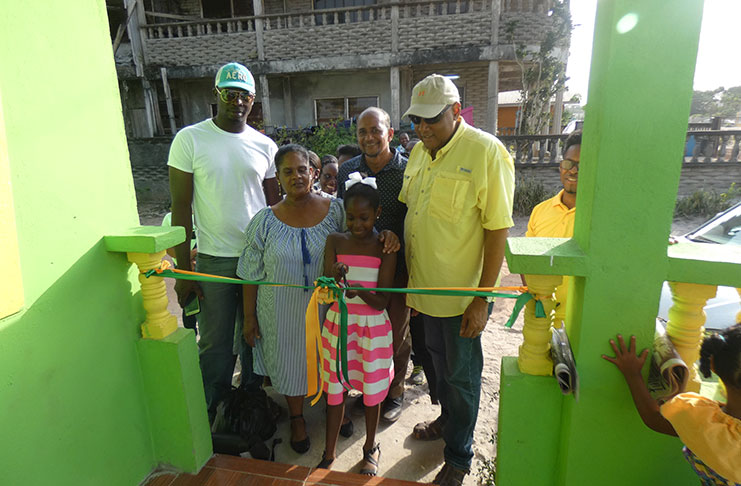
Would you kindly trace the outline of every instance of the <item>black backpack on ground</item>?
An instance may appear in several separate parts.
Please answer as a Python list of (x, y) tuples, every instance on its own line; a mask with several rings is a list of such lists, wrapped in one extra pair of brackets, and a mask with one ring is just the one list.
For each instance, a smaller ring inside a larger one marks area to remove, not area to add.
[[(276, 403), (268, 397), (263, 389), (248, 391), (241, 388), (233, 387), (217, 407), (216, 417), (211, 429), (214, 448), (214, 452), (236, 455), (249, 451), (253, 458), (268, 460), (273, 460), (271, 450), (265, 443), (273, 436), (277, 429), (276, 422), (280, 414), (280, 409)], [(273, 448), (278, 443), (274, 441)]]

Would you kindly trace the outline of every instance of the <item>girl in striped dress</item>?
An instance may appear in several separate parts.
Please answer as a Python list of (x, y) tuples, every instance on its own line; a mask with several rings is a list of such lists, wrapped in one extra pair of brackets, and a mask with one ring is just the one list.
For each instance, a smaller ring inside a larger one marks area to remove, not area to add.
[[(375, 439), (380, 413), (380, 405), (387, 395), (393, 374), (392, 328), (386, 311), (389, 294), (367, 291), (345, 291), (348, 310), (347, 347), (349, 385), (362, 392), (365, 407), (366, 439), (363, 449), (363, 463), (360, 473), (372, 476), (377, 474), (380, 449)], [(381, 211), (374, 178), (363, 178), (355, 172), (347, 182), (344, 202), (348, 232), (330, 234), (327, 238), (324, 261), (324, 274), (340, 281), (345, 277), (350, 287), (391, 287), (396, 264), (396, 253), (385, 254), (373, 226)], [(327, 396), (326, 450), (318, 467), (329, 468), (335, 457), (337, 440), (344, 412), (344, 387), (337, 370), (337, 345), (340, 323), (339, 307), (336, 301), (328, 312), (322, 332), (324, 392)]]

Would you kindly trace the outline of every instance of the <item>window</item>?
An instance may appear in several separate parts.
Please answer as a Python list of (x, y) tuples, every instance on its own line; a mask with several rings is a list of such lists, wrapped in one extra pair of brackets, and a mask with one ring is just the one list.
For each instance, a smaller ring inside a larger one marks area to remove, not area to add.
[(234, 17), (243, 17), (254, 16), (254, 5), (252, 0), (233, 0), (233, 11)]
[(202, 10), (204, 18), (228, 18), (232, 17), (232, 9), (230, 0), (209, 0), (202, 2)]
[(365, 97), (339, 98), (321, 99), (315, 99), (315, 122), (317, 125), (329, 123), (338, 120), (345, 120), (355, 118), (365, 109), (372, 106), (378, 106), (378, 96), (367, 96)]
[[(339, 9), (353, 7), (369, 6), (377, 4), (376, 0), (314, 0), (314, 10)], [(368, 21), (370, 17), (368, 11), (351, 11), (347, 17), (350, 22), (358, 22), (360, 18), (364, 21)], [(334, 14), (327, 14), (326, 21), (327, 24), (335, 24)], [(344, 13), (340, 13), (337, 18), (338, 23), (346, 23), (346, 17)], [(316, 21), (317, 25), (323, 25), (324, 21), (322, 15), (316, 15)]]
[(343, 8), (360, 6), (376, 5), (376, 0), (314, 0), (314, 6), (315, 10), (330, 9)]

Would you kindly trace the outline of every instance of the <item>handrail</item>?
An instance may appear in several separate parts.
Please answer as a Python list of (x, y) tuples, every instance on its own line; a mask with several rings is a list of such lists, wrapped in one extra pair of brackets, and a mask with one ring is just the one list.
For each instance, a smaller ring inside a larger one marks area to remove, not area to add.
[[(443, 4), (448, 5), (451, 0), (414, 0), (406, 2), (393, 1), (389, 3), (339, 8), (323, 9), (294, 12), (275, 13), (250, 16), (215, 18), (206, 18), (176, 22), (166, 22), (153, 24), (147, 23), (139, 25), (141, 29), (151, 28), (172, 27), (192, 25), (197, 25), (207, 23), (219, 23), (239, 21), (269, 20), (278, 18), (340, 13), (348, 13), (384, 9), (396, 6), (401, 7), (410, 7), (439, 4)], [(463, 2), (469, 3), (473, 5), (478, 2), (485, 4), (495, 0), (453, 0), (458, 3)]]
[[(724, 164), (741, 162), (739, 155), (741, 151), (741, 130), (688, 130), (685, 135), (687, 140), (682, 161), (686, 164)], [(561, 160), (560, 148), (568, 135), (564, 134), (556, 134), (554, 135), (499, 135), (498, 137), (512, 154), (516, 164), (525, 165), (553, 166)], [(691, 151), (691, 155), (686, 154)]]

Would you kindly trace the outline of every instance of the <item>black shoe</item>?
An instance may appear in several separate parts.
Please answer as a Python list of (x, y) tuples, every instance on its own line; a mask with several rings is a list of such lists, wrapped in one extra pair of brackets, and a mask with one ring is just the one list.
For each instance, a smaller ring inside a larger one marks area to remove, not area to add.
[(423, 385), (426, 381), (425, 376), (422, 365), (415, 365), (409, 379), (409, 382), (414, 385), (419, 386)]
[(348, 422), (341, 425), (339, 432), (339, 434), (343, 437), (348, 438), (352, 436), (354, 432), (354, 425), (352, 421), (348, 419)]
[[(310, 439), (308, 435), (302, 440), (296, 441), (290, 440), (290, 445), (292, 449), (296, 452), (300, 454), (306, 453), (310, 448)], [(297, 419), (304, 420), (303, 415), (290, 416), (290, 420), (299, 420)]]
[(403, 399), (403, 394), (396, 398), (387, 398), (384, 402), (382, 410), (381, 415), (384, 420), (388, 422), (394, 422), (398, 420), (400, 416), (402, 411)]
[(322, 458), (321, 460), (315, 467), (315, 469), (329, 469), (332, 464), (334, 460), (334, 458), (330, 459), (326, 458), (326, 451), (322, 454)]
[(446, 463), (445, 463), (442, 469), (441, 469), (433, 480), (431, 484), (442, 486), (461, 486), (465, 477), (470, 471), (458, 469)]

